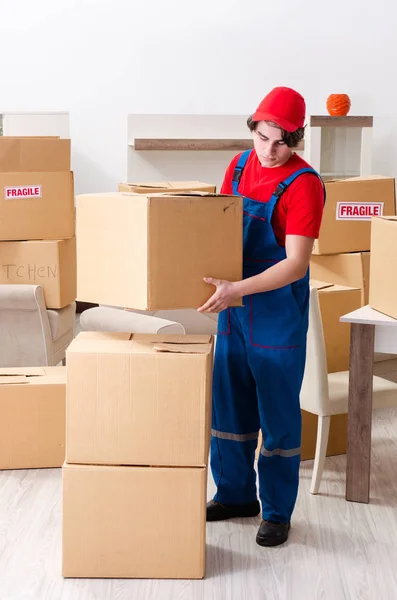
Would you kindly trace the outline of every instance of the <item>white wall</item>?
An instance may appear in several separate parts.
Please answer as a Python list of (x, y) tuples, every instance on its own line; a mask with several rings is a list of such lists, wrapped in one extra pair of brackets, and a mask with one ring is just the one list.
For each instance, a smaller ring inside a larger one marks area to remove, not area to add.
[(325, 100), (330, 92), (347, 92), (352, 98), (352, 114), (373, 114), (375, 118), (373, 171), (397, 176), (397, 80), (395, 74), (397, 55), (397, 3), (393, 0), (331, 0), (327, 2), (316, 0), (199, 0), (107, 0), (2, 0), (0, 20), (0, 111), (69, 110), (77, 192), (114, 190), (118, 181), (125, 179), (127, 167), (127, 113), (183, 113), (250, 114), (267, 90), (276, 84), (296, 87), (306, 97), (309, 113), (325, 114)]

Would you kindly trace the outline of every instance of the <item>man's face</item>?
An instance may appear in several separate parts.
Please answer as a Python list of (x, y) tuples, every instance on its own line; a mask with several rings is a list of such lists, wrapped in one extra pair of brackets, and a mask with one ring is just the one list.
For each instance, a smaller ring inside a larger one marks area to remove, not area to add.
[(283, 165), (290, 157), (292, 152), (282, 139), (281, 129), (270, 125), (263, 121), (258, 122), (256, 130), (252, 132), (253, 134), (254, 147), (262, 167), (272, 168)]

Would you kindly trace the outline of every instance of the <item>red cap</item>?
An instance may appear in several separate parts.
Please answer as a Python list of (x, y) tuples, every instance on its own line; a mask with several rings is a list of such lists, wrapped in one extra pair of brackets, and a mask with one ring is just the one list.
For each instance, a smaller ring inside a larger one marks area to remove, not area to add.
[(288, 132), (293, 132), (304, 126), (306, 107), (304, 98), (297, 92), (291, 88), (283, 87), (276, 87), (262, 100), (252, 118), (255, 121), (272, 121)]

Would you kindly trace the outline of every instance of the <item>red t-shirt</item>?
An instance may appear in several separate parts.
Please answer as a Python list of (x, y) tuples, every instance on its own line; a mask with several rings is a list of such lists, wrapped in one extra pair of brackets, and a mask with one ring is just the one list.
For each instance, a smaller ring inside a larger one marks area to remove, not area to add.
[[(272, 219), (272, 224), (276, 239), (281, 246), (285, 246), (285, 235), (299, 235), (318, 239), (324, 206), (324, 193), (322, 183), (316, 175), (310, 173), (301, 175), (289, 186), (275, 206)], [(279, 183), (283, 181), (294, 172), (309, 165), (300, 157), (296, 154), (292, 154), (291, 158), (282, 166), (270, 168), (262, 167), (254, 149), (250, 154), (243, 172), (238, 189), (240, 194), (257, 201), (268, 202)], [(232, 178), (240, 153), (232, 161), (227, 169), (221, 190), (221, 194), (232, 194)]]

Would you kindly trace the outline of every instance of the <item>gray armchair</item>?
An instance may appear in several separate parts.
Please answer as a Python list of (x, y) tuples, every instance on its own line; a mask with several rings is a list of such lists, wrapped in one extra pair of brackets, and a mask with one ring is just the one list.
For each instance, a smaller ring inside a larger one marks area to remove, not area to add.
[(36, 285), (4, 284), (0, 286), (0, 367), (51, 366), (55, 366), (65, 359), (66, 349), (74, 337), (76, 304), (74, 303), (60, 310), (47, 309), (42, 288)]

